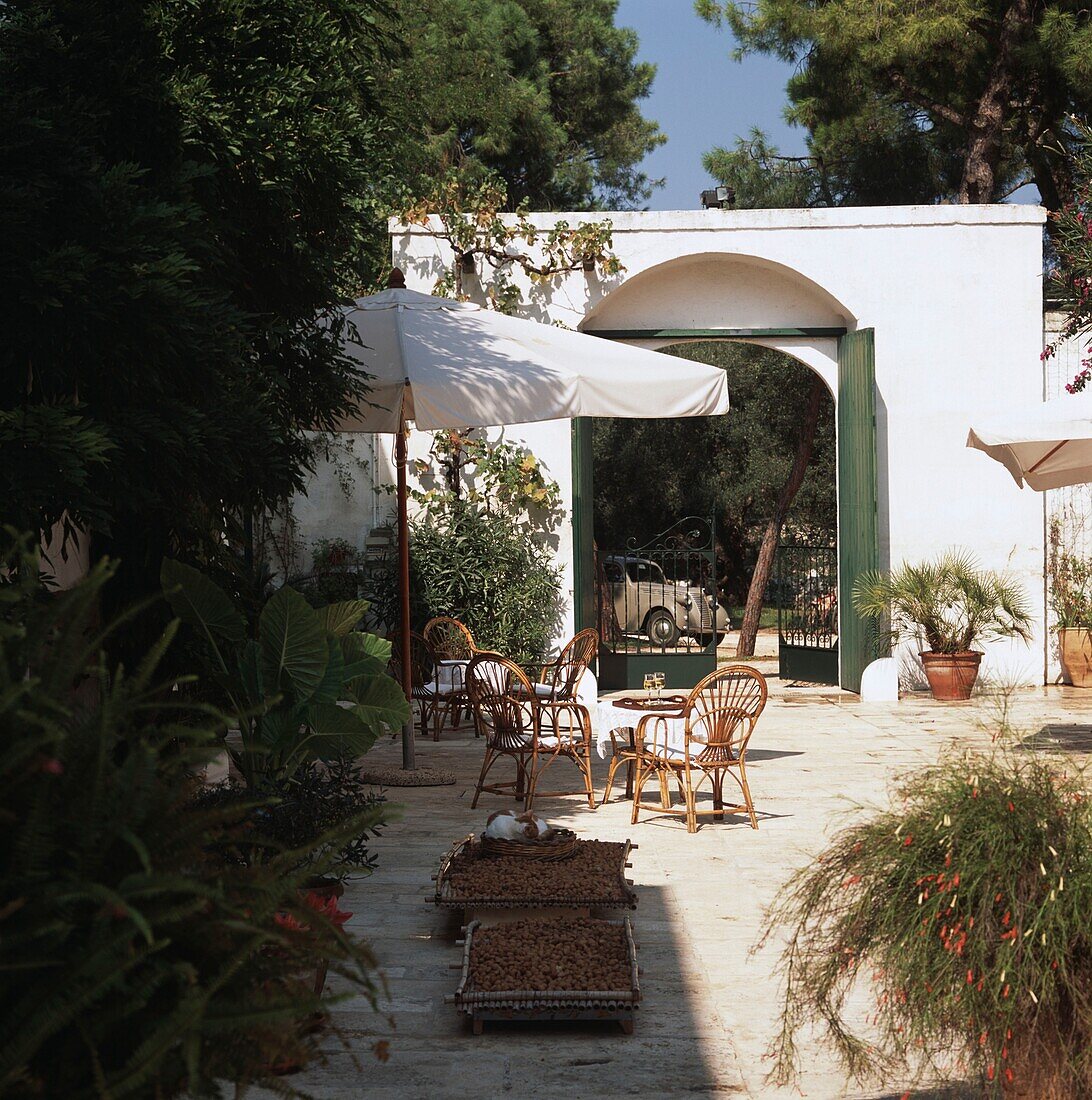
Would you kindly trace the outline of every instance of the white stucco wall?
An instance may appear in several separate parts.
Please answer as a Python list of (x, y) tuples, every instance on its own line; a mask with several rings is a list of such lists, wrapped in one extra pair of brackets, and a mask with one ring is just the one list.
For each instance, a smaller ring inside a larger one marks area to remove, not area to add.
[[(613, 248), (626, 270), (612, 280), (578, 271), (546, 287), (523, 284), (528, 316), (590, 330), (708, 328), (875, 328), (876, 350), (880, 553), (884, 565), (933, 555), (951, 545), (972, 549), (986, 566), (1013, 570), (1035, 602), (1039, 621), (1034, 644), (990, 647), (985, 672), (1012, 681), (1042, 684), (1045, 672), (1044, 501), (1038, 493), (1017, 490), (1003, 467), (965, 446), (968, 426), (1016, 404), (1042, 401), (1042, 210), (1038, 207), (997, 205), (872, 208), (825, 210), (630, 212), (612, 214)], [(428, 227), (391, 225), (393, 257), (411, 288), (429, 291), (450, 257)], [(571, 458), (568, 422), (506, 428), (508, 438), (526, 441), (568, 493)], [(816, 370), (836, 393), (837, 340), (827, 336), (758, 339), (795, 355)], [(571, 537), (567, 527), (560, 532), (560, 559), (566, 571), (571, 625)], [(544, 230), (561, 220), (580, 222), (581, 214), (538, 214), (531, 221)], [(427, 450), (428, 442), (416, 439), (413, 448)]]
[(371, 529), (389, 521), (389, 497), (375, 491), (375, 486), (394, 479), (382, 475), (382, 454), (376, 454), (378, 437), (348, 433), (332, 440), (332, 448), (319, 455), (314, 475), (309, 479), (306, 492), (295, 496), (291, 502), (295, 531), (282, 533), (280, 538), (281, 556), (291, 559), (276, 563), (289, 575), (305, 573), (311, 569), (313, 544), (320, 539), (343, 539), (362, 550)]

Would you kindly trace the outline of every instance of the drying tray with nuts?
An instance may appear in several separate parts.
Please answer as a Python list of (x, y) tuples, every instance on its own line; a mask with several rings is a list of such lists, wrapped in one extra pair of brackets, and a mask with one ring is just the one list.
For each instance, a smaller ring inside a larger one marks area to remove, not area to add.
[(461, 978), (456, 992), (444, 998), (471, 1018), (474, 1033), (480, 1035), (486, 1020), (614, 1020), (620, 1023), (624, 1032), (631, 1035), (641, 996), (635, 944), (631, 922), (627, 916), (620, 922), (590, 919), (560, 921), (556, 919), (530, 920), (485, 929), (475, 920), (466, 927)]
[(434, 902), (438, 907), (471, 911), (513, 909), (636, 909), (637, 896), (625, 874), (631, 851), (638, 847), (627, 841), (621, 843), (578, 839), (571, 856), (555, 861), (528, 860), (517, 857), (491, 857), (483, 854), (480, 843), (473, 834), (455, 844), (443, 857), (437, 874)]

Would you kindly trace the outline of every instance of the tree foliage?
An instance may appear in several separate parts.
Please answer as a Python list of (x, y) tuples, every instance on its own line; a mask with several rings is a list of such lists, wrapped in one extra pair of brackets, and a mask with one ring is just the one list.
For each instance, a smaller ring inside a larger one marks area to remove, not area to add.
[[(1092, 25), (1087, 8), (1076, 0), (932, 0), (911, 4), (877, 4), (869, 0), (760, 0), (756, 4), (719, 0), (695, 0), (699, 13), (713, 22), (726, 22), (741, 43), (741, 52), (764, 51), (799, 65), (789, 84), (789, 120), (808, 129), (809, 157), (797, 162), (778, 161), (779, 173), (805, 176), (804, 186), (826, 205), (927, 201), (950, 197), (962, 202), (994, 202), (1024, 183), (1035, 183), (1046, 206), (1058, 210), (1069, 190), (1068, 158), (1076, 135), (1070, 115), (1087, 118), (1092, 104)], [(748, 170), (751, 150), (743, 142), (733, 150), (710, 153), (709, 167), (731, 182)]]
[(535, 209), (631, 208), (648, 199), (655, 184), (638, 167), (644, 156), (665, 140), (658, 127), (640, 114), (639, 101), (648, 95), (655, 67), (636, 60), (636, 33), (614, 25), (618, 0), (417, 0), (400, 8), (401, 30), (410, 46), (408, 57), (392, 70), (389, 94), (416, 99), (427, 136), (418, 164), (418, 192), (424, 182), (453, 168), (475, 181), (483, 171), (494, 171), (505, 183), (511, 209), (526, 201)]
[(513, 521), (512, 516), (469, 501), (453, 501), (440, 512), (434, 510), (411, 525), (411, 588), (414, 595), (413, 623), (418, 628), (435, 615), (453, 615), (470, 628), (479, 647), (497, 651), (528, 667), (546, 659), (559, 625), (561, 577), (551, 548), (529, 527)]
[[(596, 542), (603, 553), (624, 547), (627, 537), (650, 538), (686, 514), (713, 515), (717, 523), (722, 591), (740, 603), (745, 599), (761, 530), (769, 520), (792, 465), (811, 380), (810, 370), (782, 353), (760, 347), (730, 343), (695, 343), (667, 349), (669, 354), (722, 366), (727, 372), (733, 407), (729, 417), (655, 420), (597, 420), (594, 433)], [(788, 524), (804, 537), (833, 531), (836, 523), (833, 402), (824, 394), (811, 466), (789, 513)]]
[[(544, 659), (559, 628), (561, 580), (555, 561), (557, 525), (561, 518), (560, 489), (532, 453), (505, 440), (487, 441), (480, 430), (436, 433), (430, 461), (419, 461), (417, 471), (424, 487), (412, 494), (422, 508), (410, 529), (411, 587), (411, 626), (419, 631), (434, 615), (451, 615), (468, 625), (479, 648), (496, 650), (529, 667)], [(399, 620), (397, 561), (392, 557), (387, 566), (361, 575), (377, 617), (389, 626)]]
[(361, 244), (389, 173), (388, 131), (375, 96), (375, 71), (385, 49), (377, 18), (387, 11), (381, 0), (341, 0), (320, 6), (305, 0), (118, 0), (17, 0), (0, 10), (0, 197), (5, 336), (2, 357), (4, 411), (70, 406), (85, 430), (83, 458), (59, 465), (57, 442), (42, 437), (34, 450), (59, 473), (50, 495), (36, 509), (43, 525), (64, 505), (93, 526), (100, 545), (121, 554), (127, 588), (152, 590), (164, 551), (196, 554), (216, 544), (226, 516), (272, 504), (302, 485), (313, 445), (301, 429), (330, 424), (360, 384), (340, 350), (338, 326), (314, 324), (361, 283)]

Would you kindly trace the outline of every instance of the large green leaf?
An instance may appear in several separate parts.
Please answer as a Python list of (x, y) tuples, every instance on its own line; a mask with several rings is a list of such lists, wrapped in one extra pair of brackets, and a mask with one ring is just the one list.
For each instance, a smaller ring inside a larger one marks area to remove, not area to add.
[(262, 652), (265, 687), (267, 691), (277, 688), (292, 691), (300, 701), (310, 699), (323, 678), (329, 655), (326, 631), (314, 611), (303, 597), (290, 587), (284, 586), (268, 600), (259, 617), (259, 640)]
[(340, 640), (345, 665), (344, 674), (346, 681), (365, 675), (371, 676), (385, 673), (391, 655), (392, 643), (373, 634), (354, 631)]
[(161, 566), (161, 586), (174, 613), (184, 622), (205, 632), (211, 642), (222, 640), (235, 644), (241, 643), (245, 637), (245, 622), (228, 595), (198, 570), (181, 562), (165, 558)]
[(373, 677), (361, 677), (354, 681), (351, 686), (354, 703), (351, 709), (354, 714), (378, 733), (383, 726), (393, 729), (399, 728), (410, 719), (411, 709), (399, 684), (389, 676), (382, 675)]
[(329, 703), (321, 703), (308, 708), (307, 721), (310, 731), (307, 747), (309, 755), (327, 758), (342, 756), (354, 757), (365, 754), (375, 742), (378, 730), (356, 715), (353, 710)]
[(349, 600), (332, 604), (316, 609), (316, 613), (326, 630), (340, 638), (348, 634), (362, 620), (370, 605), (367, 600)]
[(257, 642), (250, 638), (241, 651), (238, 660), (238, 681), (243, 690), (243, 701), (250, 707), (259, 706), (265, 699), (265, 689), (262, 672), (262, 657), (261, 648)]
[(258, 732), (260, 741), (271, 760), (279, 761), (289, 757), (295, 752), (305, 735), (303, 728), (306, 718), (305, 708), (281, 706), (262, 715), (258, 723)]
[(345, 674), (345, 663), (341, 644), (338, 638), (327, 632), (328, 661), (322, 680), (316, 688), (310, 699), (310, 704), (327, 703), (335, 703), (344, 697), (345, 686), (348, 678)]

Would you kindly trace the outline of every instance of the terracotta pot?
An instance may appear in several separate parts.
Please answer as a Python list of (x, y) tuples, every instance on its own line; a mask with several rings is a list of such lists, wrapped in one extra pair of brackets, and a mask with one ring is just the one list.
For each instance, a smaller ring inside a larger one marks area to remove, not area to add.
[(1064, 675), (1072, 685), (1080, 687), (1092, 687), (1092, 632), (1082, 628), (1059, 628), (1058, 632), (1061, 664)]
[(947, 701), (966, 700), (970, 698), (978, 674), (982, 653), (974, 651), (948, 654), (931, 652), (921, 652), (924, 671), (935, 699)]

